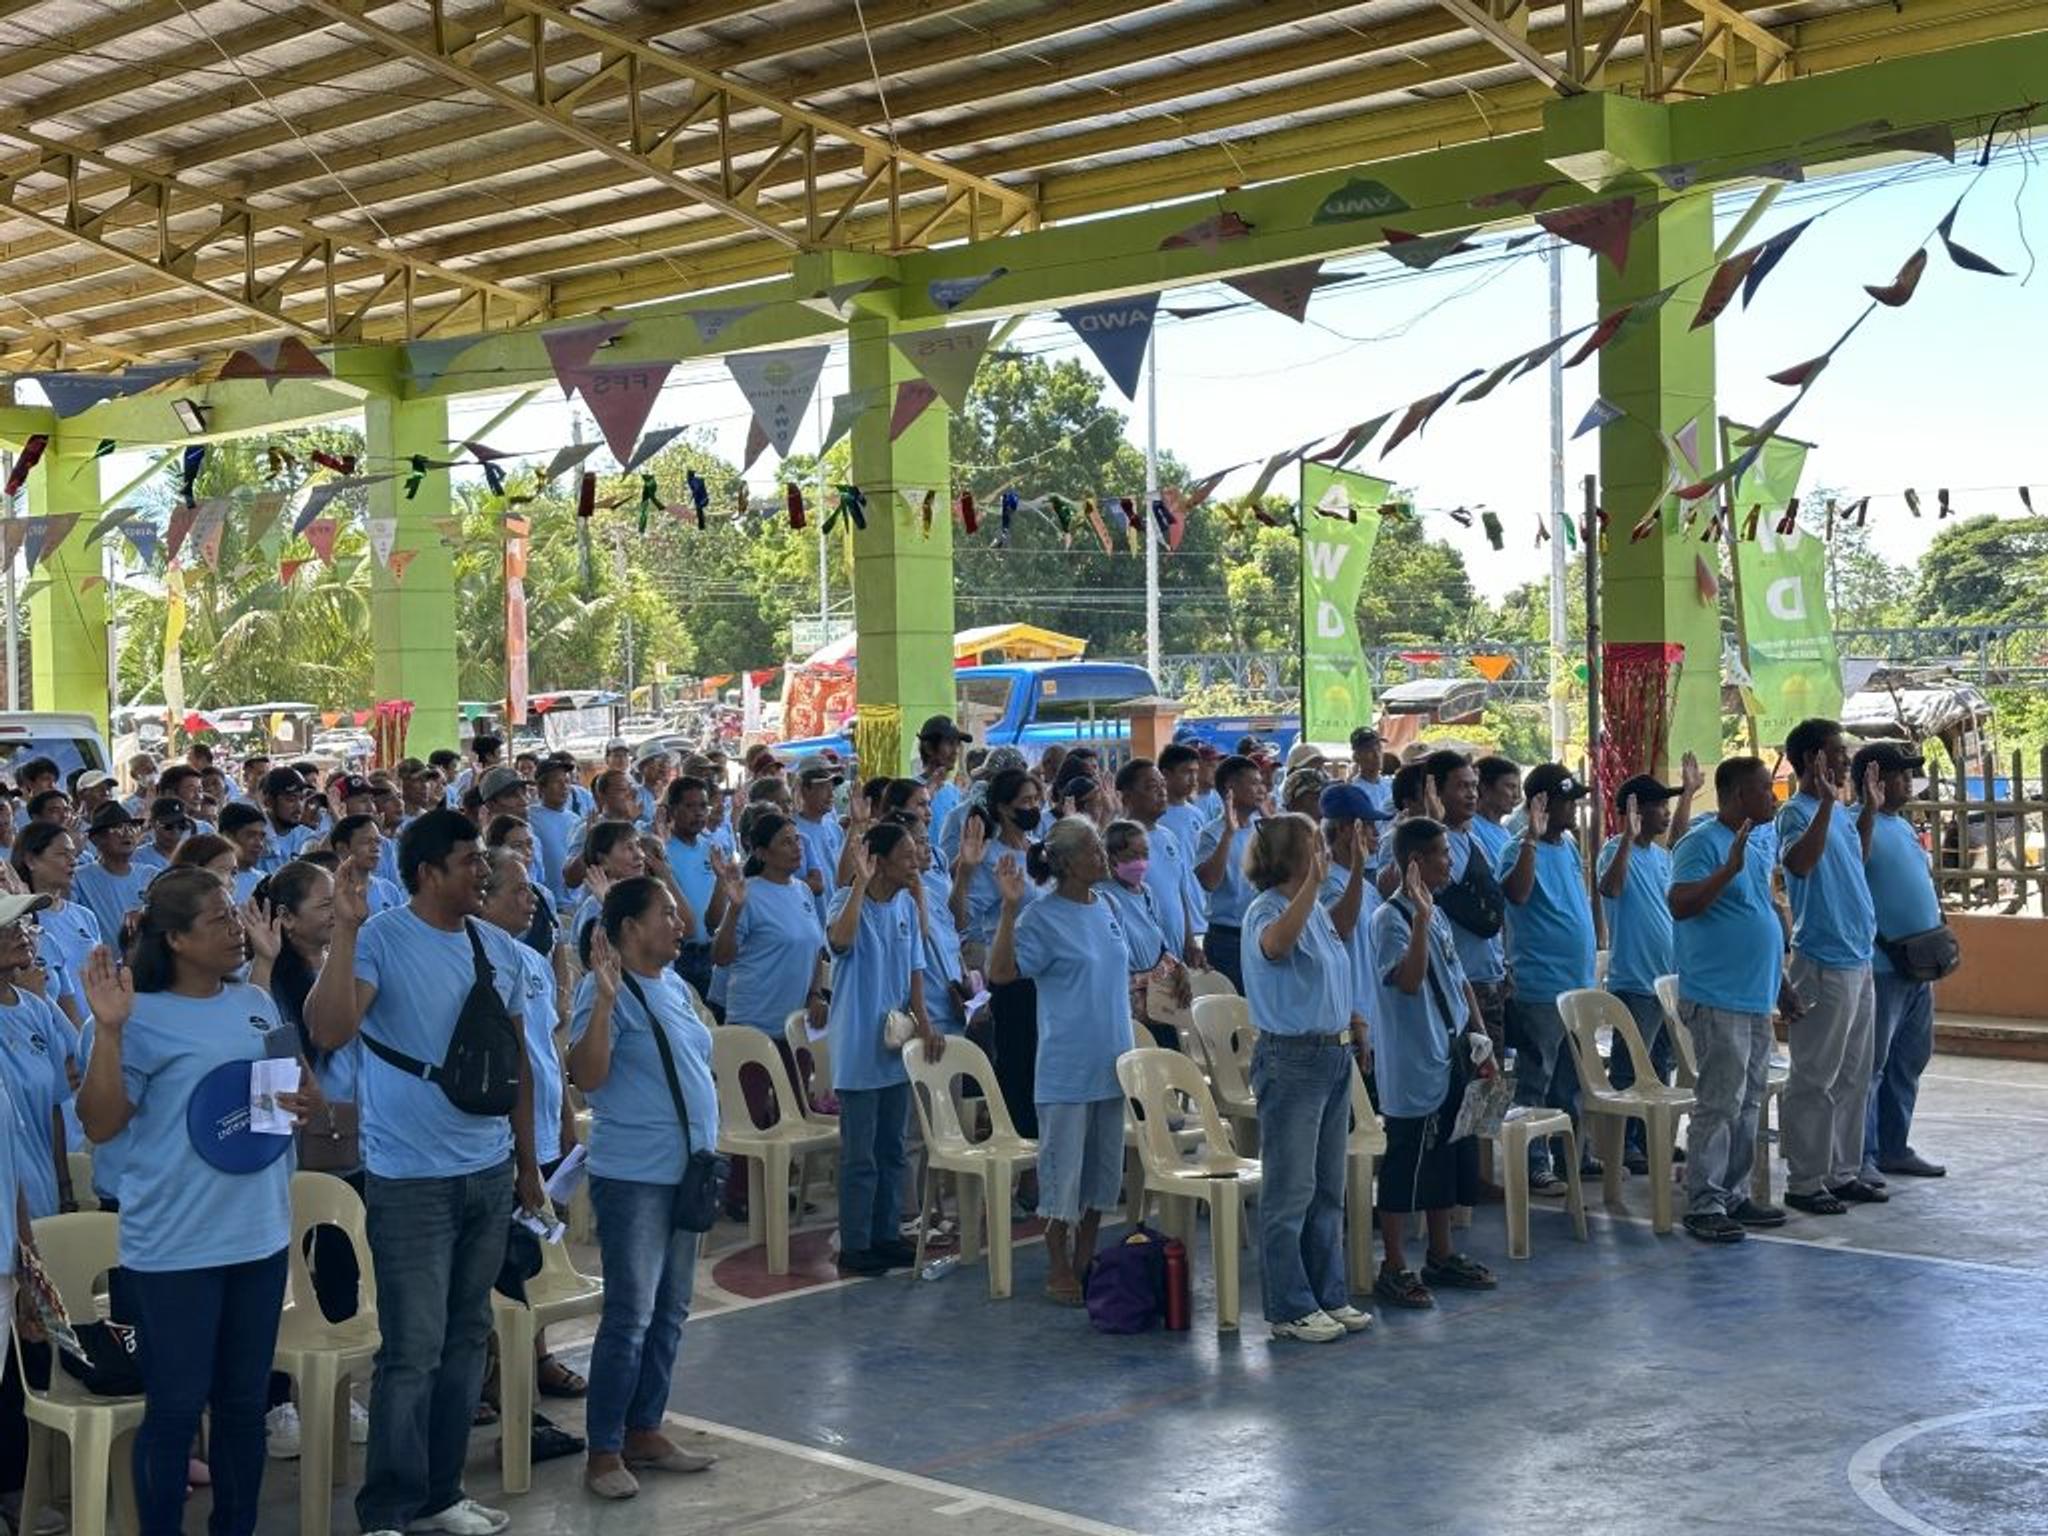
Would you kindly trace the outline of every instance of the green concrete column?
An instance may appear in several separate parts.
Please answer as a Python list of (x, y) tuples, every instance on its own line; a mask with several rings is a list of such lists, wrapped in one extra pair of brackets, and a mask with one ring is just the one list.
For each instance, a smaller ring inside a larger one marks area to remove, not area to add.
[(451, 515), (449, 475), (428, 473), (413, 499), (405, 497), (405, 468), (414, 453), (444, 460), (448, 453), (448, 411), (445, 399), (405, 400), (373, 394), (364, 402), (368, 461), (377, 470), (398, 469), (398, 476), (369, 490), (369, 516), (397, 518), (396, 551), (416, 551), (400, 582), (372, 559), (373, 692), (376, 701), (410, 699), (414, 706), (407, 739), (412, 756), (457, 744), (458, 676), (452, 552), (434, 523)]
[(47, 583), (30, 601), (27, 624), (31, 658), (31, 699), (36, 710), (84, 713), (95, 719), (104, 737), (109, 721), (107, 591), (104, 581), (87, 585), (87, 578), (103, 575), (100, 546), (85, 540), (99, 513), (99, 465), (93, 454), (96, 439), (70, 439), (54, 433), (41, 462), (28, 478), (27, 513), (31, 516), (77, 514), (78, 521), (55, 556), (46, 556), (29, 581)]
[[(914, 766), (915, 732), (926, 717), (955, 710), (953, 667), (954, 604), (948, 407), (936, 401), (892, 443), (889, 433), (896, 384), (919, 376), (891, 341), (891, 322), (884, 316), (858, 314), (849, 322), (851, 390), (875, 392), (876, 404), (861, 414), (852, 428), (852, 474), (867, 497), (867, 530), (854, 534), (855, 613), (859, 636), (858, 700), (863, 712), (881, 705), (901, 710), (893, 762), (861, 760), (862, 775), (908, 772)], [(937, 490), (937, 504), (929, 539), (899, 491), (908, 488)], [(830, 505), (816, 510), (820, 523)]]
[(1607, 642), (1663, 642), (1684, 645), (1665, 757), (1650, 768), (1669, 778), (1682, 753), (1691, 750), (1708, 766), (1720, 759), (1720, 621), (1717, 607), (1700, 601), (1695, 571), (1699, 535), (1678, 533), (1675, 500), (1668, 502), (1657, 535), (1631, 543), (1630, 532), (1666, 482), (1669, 467), (1663, 445), (1640, 423), (1657, 422), (1668, 435), (1696, 422), (1702, 473), (1712, 466), (1715, 441), (1713, 328), (1689, 329), (1713, 264), (1714, 238), (1711, 198), (1697, 196), (1677, 202), (1635, 230), (1625, 273), (1617, 273), (1605, 257), (1597, 259), (1599, 311), (1604, 314), (1682, 279), (1694, 278), (1652, 315), (1623, 329), (1599, 354), (1600, 395), (1630, 414), (1601, 431), (1601, 502), (1611, 525), (1600, 587)]

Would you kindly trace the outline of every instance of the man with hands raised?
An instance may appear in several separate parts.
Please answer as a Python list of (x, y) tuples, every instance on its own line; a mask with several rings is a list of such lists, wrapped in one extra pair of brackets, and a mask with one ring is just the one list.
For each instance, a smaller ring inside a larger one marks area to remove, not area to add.
[(1872, 969), (1876, 916), (1864, 868), (1883, 791), (1878, 770), (1869, 764), (1859, 813), (1839, 804), (1851, 762), (1840, 726), (1832, 720), (1808, 719), (1792, 728), (1784, 752), (1798, 779), (1798, 791), (1776, 813), (1779, 855), (1793, 920), (1789, 979), (1804, 1011), (1788, 1032), (1792, 1071), (1783, 1098), (1781, 1135), (1788, 1165), (1787, 1204), (1811, 1215), (1840, 1215), (1850, 1203), (1883, 1203), (1886, 1192), (1861, 1179), (1867, 1098), (1874, 1052), (1875, 1000)]
[(1717, 815), (1695, 822), (1672, 849), (1669, 897), (1681, 1019), (1693, 1041), (1698, 1077), (1687, 1133), (1685, 1229), (1705, 1242), (1741, 1242), (1748, 1228), (1782, 1225), (1784, 1212), (1747, 1196), (1772, 1044), (1771, 1016), (1774, 1005), (1794, 1019), (1799, 1004), (1782, 977), (1784, 933), (1770, 890), (1776, 838), (1771, 822), (1776, 809), (1770, 771), (1760, 759), (1748, 756), (1725, 759), (1714, 772)]

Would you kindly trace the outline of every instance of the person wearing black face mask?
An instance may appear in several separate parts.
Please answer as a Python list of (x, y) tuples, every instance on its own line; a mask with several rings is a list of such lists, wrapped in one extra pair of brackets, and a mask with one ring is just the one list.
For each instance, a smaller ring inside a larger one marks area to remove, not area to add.
[[(954, 911), (962, 930), (964, 959), (970, 969), (986, 969), (987, 955), (1004, 903), (996, 872), (1007, 863), (1024, 875), (1030, 848), (1040, 823), (1044, 795), (1037, 780), (1022, 768), (1002, 770), (989, 781), (985, 805), (992, 827), (981, 815), (969, 814), (964, 826), (954, 876)], [(991, 985), (995, 1074), (1019, 1134), (1036, 1137), (1035, 1070), (1037, 1044), (1036, 989), (1031, 979), (1020, 977)], [(1026, 876), (1021, 901), (1025, 907), (1045, 890)], [(1035, 1180), (1025, 1182), (1035, 1200)]]

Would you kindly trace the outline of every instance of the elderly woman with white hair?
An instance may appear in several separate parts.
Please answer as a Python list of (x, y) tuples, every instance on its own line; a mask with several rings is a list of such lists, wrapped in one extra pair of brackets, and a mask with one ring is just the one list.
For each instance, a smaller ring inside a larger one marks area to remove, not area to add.
[(1006, 860), (995, 871), (1003, 903), (990, 954), (990, 980), (1000, 984), (1026, 977), (1036, 982), (1039, 1020), (1035, 1075), (1040, 1213), (1047, 1219), (1048, 1295), (1062, 1304), (1080, 1304), (1081, 1280), (1093, 1251), (1102, 1213), (1119, 1200), (1123, 1148), (1123, 1095), (1115, 1074), (1116, 1060), (1134, 1044), (1128, 993), (1130, 944), (1114, 908), (1095, 888), (1109, 875), (1102, 839), (1090, 820), (1070, 816), (1055, 823), (1044, 841), (1031, 849), (1027, 868), (1032, 879), (1052, 882), (1051, 889), (1025, 909), (1026, 875)]

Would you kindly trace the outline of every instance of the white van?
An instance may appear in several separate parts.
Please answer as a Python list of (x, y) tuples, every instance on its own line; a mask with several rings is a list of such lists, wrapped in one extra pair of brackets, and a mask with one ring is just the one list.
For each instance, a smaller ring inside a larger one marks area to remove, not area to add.
[(109, 753), (93, 717), (82, 713), (0, 712), (0, 773), (12, 779), (16, 765), (43, 756), (57, 763), (61, 780), (67, 784), (72, 773), (85, 767), (111, 771)]

